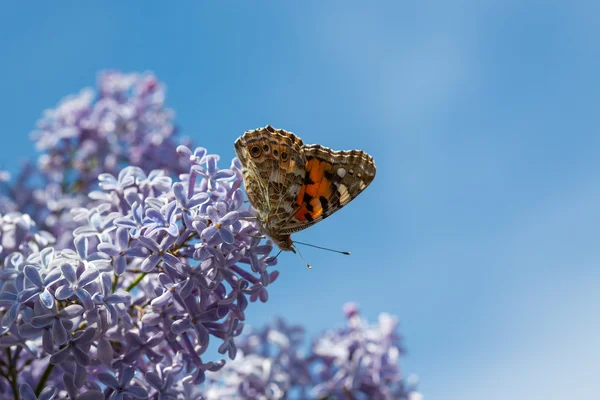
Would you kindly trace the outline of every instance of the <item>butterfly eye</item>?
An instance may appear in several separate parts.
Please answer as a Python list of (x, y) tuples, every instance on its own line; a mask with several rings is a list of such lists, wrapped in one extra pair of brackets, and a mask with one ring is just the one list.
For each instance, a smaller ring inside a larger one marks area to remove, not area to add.
[(286, 152), (283, 152), (281, 155), (281, 159), (285, 161), (286, 160), (288, 156)]
[(259, 146), (253, 146), (250, 151), (252, 157), (259, 157), (261, 154), (261, 150)]

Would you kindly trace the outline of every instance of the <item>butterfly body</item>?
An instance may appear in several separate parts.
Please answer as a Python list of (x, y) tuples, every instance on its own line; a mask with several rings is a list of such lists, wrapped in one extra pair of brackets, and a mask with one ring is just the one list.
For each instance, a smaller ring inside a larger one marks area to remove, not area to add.
[(291, 234), (313, 225), (345, 206), (369, 185), (375, 177), (376, 170), (372, 157), (360, 150), (335, 151), (320, 145), (305, 145), (302, 140), (292, 133), (267, 126), (246, 133), (235, 141), (235, 149), (242, 166), (243, 179), (249, 201), (257, 212), (257, 219), (263, 232), (269, 237), (283, 250), (293, 251)]

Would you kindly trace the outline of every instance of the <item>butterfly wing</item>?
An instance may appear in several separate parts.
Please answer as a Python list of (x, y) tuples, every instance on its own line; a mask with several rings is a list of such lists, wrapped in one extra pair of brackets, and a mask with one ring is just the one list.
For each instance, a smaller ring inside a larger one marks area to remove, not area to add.
[(337, 151), (318, 145), (307, 145), (302, 148), (306, 159), (304, 180), (296, 198), (295, 207), (292, 214), (279, 230), (283, 234), (290, 234), (304, 229), (316, 223), (334, 213), (346, 205), (361, 193), (374, 179), (376, 170), (373, 158), (361, 150)]
[(305, 175), (304, 168), (306, 161), (302, 148), (304, 143), (292, 133), (266, 126), (266, 127), (247, 132), (234, 143), (235, 150), (243, 166), (242, 170), (245, 188), (250, 202), (257, 211), (259, 220), (268, 234), (273, 234), (281, 223), (287, 220), (294, 211), (296, 200), (303, 184)]

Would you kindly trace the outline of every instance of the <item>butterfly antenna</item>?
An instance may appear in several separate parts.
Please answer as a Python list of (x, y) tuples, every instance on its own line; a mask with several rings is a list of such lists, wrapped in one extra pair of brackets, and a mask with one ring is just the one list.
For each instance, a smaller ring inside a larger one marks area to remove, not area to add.
[(293, 252), (298, 254), (308, 268), (308, 269), (312, 269), (312, 266), (309, 264), (307, 262), (304, 258), (300, 252), (297, 248), (298, 247), (293, 246), (292, 250)]
[(346, 255), (350, 255), (351, 253), (347, 251), (341, 251), (323, 247), (310, 244), (302, 242), (296, 241), (294, 241), (294, 243), (303, 245), (311, 247), (329, 251), (337, 253)]

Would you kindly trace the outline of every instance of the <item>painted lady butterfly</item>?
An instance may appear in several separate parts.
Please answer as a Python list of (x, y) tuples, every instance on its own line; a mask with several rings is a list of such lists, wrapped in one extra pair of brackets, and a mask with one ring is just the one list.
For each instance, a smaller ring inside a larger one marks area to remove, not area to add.
[(242, 165), (243, 180), (250, 203), (257, 212), (257, 219), (263, 232), (275, 242), (280, 249), (293, 251), (291, 234), (313, 225), (337, 211), (350, 202), (372, 182), (376, 173), (373, 158), (361, 150), (335, 151), (317, 144), (305, 145), (302, 140), (290, 132), (268, 126), (247, 132), (235, 142), (235, 150)]

